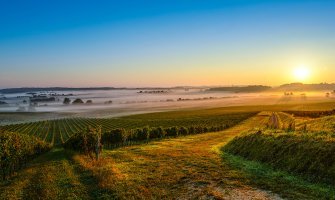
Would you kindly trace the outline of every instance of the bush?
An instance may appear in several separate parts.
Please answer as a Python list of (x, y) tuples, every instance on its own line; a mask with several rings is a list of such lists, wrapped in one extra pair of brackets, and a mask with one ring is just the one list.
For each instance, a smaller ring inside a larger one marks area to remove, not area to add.
[(172, 128), (167, 128), (166, 131), (166, 136), (174, 137), (178, 136), (178, 128), (176, 127), (170, 127)]
[(124, 130), (126, 129), (115, 129), (111, 131), (111, 143), (117, 144), (121, 144), (126, 142), (128, 137), (128, 133)]
[(159, 137), (161, 138), (165, 137), (166, 133), (166, 132), (162, 127), (158, 127), (157, 129)]
[(193, 126), (188, 128), (189, 132), (189, 134), (195, 134), (195, 128)]
[(146, 127), (142, 129), (137, 129), (137, 140), (139, 141), (148, 140), (150, 137), (150, 129), (147, 127)]
[(160, 134), (157, 128), (151, 128), (150, 131), (150, 137), (148, 138), (153, 139), (161, 137), (160, 136)]
[(188, 135), (189, 132), (187, 128), (183, 127), (180, 127), (178, 131), (178, 135)]
[(195, 134), (198, 134), (203, 133), (203, 128), (201, 127), (196, 127), (195, 130)]
[(99, 159), (99, 154), (100, 154), (102, 150), (101, 137), (101, 126), (96, 129), (89, 127), (86, 130), (79, 132), (75, 134), (66, 141), (63, 145), (65, 149), (70, 149), (75, 151), (79, 151), (79, 152), (89, 156), (93, 159), (95, 154), (95, 159)]

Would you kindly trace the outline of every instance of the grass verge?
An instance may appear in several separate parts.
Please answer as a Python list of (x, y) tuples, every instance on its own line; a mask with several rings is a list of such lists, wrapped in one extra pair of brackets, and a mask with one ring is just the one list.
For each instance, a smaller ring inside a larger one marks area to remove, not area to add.
[(319, 199), (335, 199), (335, 189), (332, 185), (323, 184), (311, 183), (307, 181), (300, 177), (295, 176), (283, 171), (277, 170), (272, 167), (271, 166), (254, 161), (247, 160), (239, 156), (235, 156), (231, 154), (222, 151), (221, 156), (224, 162), (241, 173), (241, 177), (245, 177), (245, 183), (256, 186), (263, 189), (271, 191), (280, 195), (281, 197), (289, 199)]

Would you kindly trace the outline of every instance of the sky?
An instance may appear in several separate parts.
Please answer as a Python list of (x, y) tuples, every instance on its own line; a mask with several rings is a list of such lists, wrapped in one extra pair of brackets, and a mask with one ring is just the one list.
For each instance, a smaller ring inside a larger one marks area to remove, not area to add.
[(76, 87), (96, 87), (100, 86), (129, 87), (240, 85), (260, 84), (273, 86), (298, 81), (306, 83), (335, 82), (335, 1), (325, 0), (209, 0), (112, 1), (64, 0), (51, 1), (11, 0), (0, 0), (0, 88), (17, 87), (44, 87), (53, 86)]

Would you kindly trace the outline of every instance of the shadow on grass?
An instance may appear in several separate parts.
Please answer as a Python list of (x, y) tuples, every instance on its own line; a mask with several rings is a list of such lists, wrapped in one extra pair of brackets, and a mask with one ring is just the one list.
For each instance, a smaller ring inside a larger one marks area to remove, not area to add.
[(298, 176), (295, 176), (286, 172), (274, 169), (267, 165), (258, 162), (247, 160), (241, 157), (226, 153), (221, 148), (221, 160), (240, 173), (242, 177), (246, 179), (247, 184), (254, 185), (260, 188), (271, 191), (280, 195), (281, 197), (289, 199), (335, 199), (335, 187), (327, 184), (317, 183), (311, 183)]
[(37, 165), (43, 164), (47, 164), (51, 162), (57, 162), (66, 159), (64, 155), (64, 152), (62, 148), (53, 148), (53, 149), (46, 153), (41, 155), (31, 162), (31, 165), (34, 165), (39, 164)]
[(108, 200), (113, 199), (118, 199), (116, 193), (113, 191), (107, 189), (103, 189), (99, 187), (99, 185), (98, 180), (94, 177), (90, 171), (84, 169), (71, 158), (76, 154), (70, 151), (65, 151), (66, 156), (73, 166), (73, 169), (77, 176), (81, 184), (83, 184), (88, 194), (90, 199), (104, 199)]

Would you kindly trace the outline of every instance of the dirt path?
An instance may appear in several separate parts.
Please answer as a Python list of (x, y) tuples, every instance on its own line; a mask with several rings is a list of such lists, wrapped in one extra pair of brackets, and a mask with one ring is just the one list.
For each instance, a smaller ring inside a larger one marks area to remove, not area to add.
[(154, 142), (148, 144), (122, 148), (105, 152), (105, 159), (100, 167), (90, 168), (99, 181), (100, 187), (108, 189), (122, 199), (280, 199), (277, 195), (246, 185), (238, 172), (233, 170), (223, 162), (219, 154), (219, 148), (235, 136), (245, 131), (262, 127), (268, 120), (268, 116), (258, 115), (244, 122), (237, 126), (221, 132), (204, 134)]

